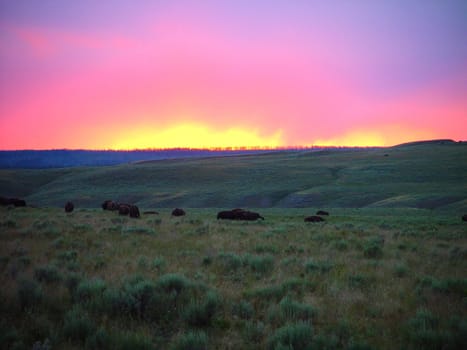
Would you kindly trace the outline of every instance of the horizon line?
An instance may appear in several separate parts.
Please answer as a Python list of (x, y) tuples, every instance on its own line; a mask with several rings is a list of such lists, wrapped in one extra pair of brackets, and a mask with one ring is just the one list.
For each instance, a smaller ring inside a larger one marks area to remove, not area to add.
[(422, 140), (410, 141), (388, 146), (375, 145), (371, 146), (361, 146), (355, 145), (351, 146), (347, 145), (300, 145), (278, 146), (242, 146), (220, 147), (165, 147), (122, 149), (115, 149), (111, 148), (99, 149), (71, 148), (60, 148), (38, 149), (24, 148), (26, 149), (0, 149), (0, 152), (31, 151), (85, 151), (118, 152), (132, 152), (183, 151), (207, 151), (211, 152), (248, 151), (270, 151), (293, 150), (333, 149), (346, 148), (360, 149), (379, 148), (389, 148), (403, 145), (407, 145), (421, 143), (447, 142), (452, 143), (465, 143), (467, 140), (460, 140), (456, 141), (452, 139), (433, 139), (431, 140)]
[(121, 149), (105, 148), (101, 149), (71, 148), (58, 148), (36, 149), (29, 148), (21, 149), (0, 149), (0, 152), (31, 151), (91, 151), (114, 152), (125, 152), (142, 151), (140, 152), (149, 151), (206, 151), (213, 152), (220, 151), (224, 152), (233, 151), (265, 151), (298, 150), (326, 149), (329, 148), (381, 148), (394, 147), (392, 146), (350, 146), (320, 145), (304, 146), (299, 145), (295, 146), (278, 146), (274, 147), (270, 146), (261, 146), (249, 147), (243, 146), (221, 147), (184, 147), (150, 148), (152, 147), (144, 148)]

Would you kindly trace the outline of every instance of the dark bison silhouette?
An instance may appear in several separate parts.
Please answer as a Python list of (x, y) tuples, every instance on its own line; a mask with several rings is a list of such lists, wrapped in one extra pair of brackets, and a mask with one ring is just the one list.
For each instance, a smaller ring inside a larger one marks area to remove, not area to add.
[(119, 215), (129, 215), (130, 211), (130, 205), (128, 204), (119, 204), (118, 207), (118, 211)]
[(467, 214), (466, 214), (462, 216), (462, 220), (465, 221), (467, 221)]
[(5, 206), (12, 205), (16, 207), (25, 207), (26, 205), (26, 204), (25, 200), (20, 199), (16, 198), (10, 198), (0, 197), (0, 205), (1, 205)]
[(327, 216), (329, 215), (329, 212), (321, 210), (320, 210), (316, 212), (316, 215)]
[(253, 221), (260, 219), (264, 220), (264, 216), (263, 218), (259, 213), (247, 211), (245, 211), (240, 213), (240, 220), (244, 220)]
[(325, 221), (321, 216), (313, 215), (311, 216), (305, 217), (304, 221), (307, 222), (321, 222)]
[(177, 208), (173, 209), (173, 210), (171, 214), (173, 216), (182, 216), (186, 215), (186, 213), (183, 209)]
[(130, 217), (135, 218), (139, 218), (140, 216), (139, 208), (135, 205), (130, 205), (129, 209), (129, 213)]
[(65, 210), (65, 212), (69, 213), (73, 211), (74, 209), (74, 205), (73, 203), (69, 201), (69, 202), (66, 203), (64, 208)]
[(263, 218), (259, 213), (253, 212), (238, 208), (227, 211), (222, 211), (217, 213), (217, 219), (239, 220), (245, 220), (252, 221), (260, 219), (264, 220), (264, 216)]
[(119, 210), (119, 204), (111, 200), (107, 200), (102, 203), (102, 209), (104, 210), (108, 210), (112, 211)]

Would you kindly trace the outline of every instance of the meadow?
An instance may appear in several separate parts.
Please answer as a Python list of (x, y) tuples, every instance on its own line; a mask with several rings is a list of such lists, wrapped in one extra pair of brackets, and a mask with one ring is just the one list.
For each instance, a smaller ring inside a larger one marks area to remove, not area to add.
[[(34, 170), (0, 170), (1, 195), (24, 197), (33, 208), (0, 207), (0, 347), (7, 349), (400, 349), (458, 349), (467, 347), (467, 223), (460, 219), (467, 211), (467, 148), (465, 144), (443, 145), (436, 144), (374, 150), (313, 153), (287, 152), (265, 155), (139, 163), (112, 167)], [(100, 202), (109, 198), (137, 203), (141, 210), (158, 210), (160, 214), (133, 219), (100, 209)], [(265, 221), (248, 222), (216, 220), (216, 211), (241, 206), (260, 212)], [(323, 223), (304, 223), (303, 218), (319, 209), (329, 210), (330, 214)], [(176, 206), (186, 208), (187, 216), (178, 218), (170, 217), (171, 209)], [(77, 207), (73, 213), (64, 213), (63, 204), (72, 199)]]

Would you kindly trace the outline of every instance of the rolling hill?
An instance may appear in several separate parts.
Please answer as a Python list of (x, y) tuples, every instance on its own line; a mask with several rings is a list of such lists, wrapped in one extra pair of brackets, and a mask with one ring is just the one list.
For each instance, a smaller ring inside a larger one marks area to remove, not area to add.
[(103, 200), (108, 199), (135, 203), (143, 208), (186, 207), (200, 208), (205, 207), (347, 207), (351, 208), (368, 207), (408, 207), (451, 210), (462, 212), (467, 211), (467, 144), (450, 142), (421, 142), (380, 149), (328, 150), (318, 152), (302, 151), (284, 151), (267, 154), (139, 162), (115, 166), (62, 168), (58, 169), (0, 169), (0, 195), (22, 197), (32, 206), (61, 206), (70, 199), (79, 207), (99, 207)]

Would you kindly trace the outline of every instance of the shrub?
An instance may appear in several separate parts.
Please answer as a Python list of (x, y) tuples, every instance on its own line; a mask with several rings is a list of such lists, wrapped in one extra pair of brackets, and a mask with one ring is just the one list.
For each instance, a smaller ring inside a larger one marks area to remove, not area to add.
[(239, 269), (242, 265), (242, 258), (239, 256), (233, 253), (227, 253), (221, 252), (223, 253), (219, 253), (218, 258), (223, 269), (225, 273), (230, 273), (234, 272)]
[(272, 255), (268, 254), (266, 255), (246, 255), (245, 260), (250, 268), (255, 274), (258, 277), (264, 276), (272, 271), (274, 266), (274, 259)]
[(263, 322), (246, 321), (242, 332), (247, 341), (252, 343), (256, 343), (260, 342), (264, 335), (265, 331), (265, 326)]
[(35, 279), (39, 281), (39, 282), (52, 283), (60, 281), (62, 277), (59, 271), (55, 266), (51, 265), (47, 265), (45, 266), (39, 267), (35, 269), (34, 274)]
[(118, 333), (113, 336), (114, 345), (113, 349), (118, 350), (150, 350), (154, 349), (152, 344), (151, 339), (144, 335), (136, 333)]
[(139, 318), (143, 318), (147, 317), (148, 309), (150, 305), (154, 300), (155, 296), (155, 286), (153, 282), (148, 280), (143, 280), (133, 284), (125, 286), (125, 292), (124, 294), (126, 305), (131, 313)]
[(189, 288), (191, 286), (191, 282), (187, 278), (182, 275), (176, 274), (167, 274), (160, 277), (157, 282), (157, 287), (161, 289), (166, 292), (170, 293), (174, 292), (178, 295), (185, 289)]
[(160, 272), (164, 270), (166, 266), (166, 260), (162, 257), (155, 257), (151, 264), (152, 269), (158, 270)]
[(116, 347), (114, 346), (112, 337), (105, 329), (101, 328), (94, 333), (90, 335), (86, 338), (85, 348), (88, 349), (111, 350), (112, 350)]
[(145, 319), (149, 318), (150, 310), (156, 298), (156, 289), (155, 285), (152, 281), (141, 278), (136, 278), (127, 281), (121, 288), (108, 288), (103, 292), (102, 301), (102, 308), (109, 313), (113, 315), (126, 317), (130, 315), (141, 319)]
[(53, 247), (58, 248), (62, 248), (65, 242), (63, 237), (59, 237), (57, 238), (51, 243)]
[(293, 300), (288, 296), (285, 296), (280, 302), (280, 303), (269, 308), (268, 315), (268, 321), (276, 325), (282, 325), (288, 322), (307, 321), (311, 321), (312, 317), (315, 317), (316, 311), (309, 305), (297, 302)]
[(50, 350), (51, 348), (50, 342), (48, 338), (43, 341), (44, 342), (38, 341), (36, 341), (33, 345), (32, 350)]
[(333, 244), (333, 245), (337, 250), (342, 251), (347, 250), (349, 245), (347, 240), (343, 239), (332, 242), (334, 243)]
[(90, 280), (84, 280), (79, 283), (76, 289), (76, 297), (79, 302), (88, 302), (101, 296), (106, 288), (106, 284), (103, 280), (99, 279), (94, 279)]
[(27, 256), (22, 256), (18, 258), (18, 263), (24, 267), (29, 266), (31, 263), (31, 258)]
[(273, 245), (257, 245), (253, 248), (255, 252), (260, 254), (263, 253), (268, 253), (275, 254), (279, 251), (277, 247)]
[(424, 287), (430, 287), (434, 291), (439, 292), (445, 294), (457, 294), (460, 296), (465, 296), (467, 293), (467, 279), (451, 279), (453, 278), (443, 279), (439, 280), (433, 277), (429, 276), (424, 276), (419, 282), (418, 290), (420, 290)]
[(174, 342), (172, 346), (172, 350), (206, 350), (208, 347), (208, 338), (205, 332), (200, 331), (196, 332), (190, 332), (182, 335)]
[(254, 309), (251, 303), (247, 301), (243, 300), (242, 300), (232, 306), (232, 313), (233, 315), (241, 318), (242, 319), (249, 319), (253, 317), (254, 313)]
[(190, 325), (195, 327), (199, 327), (206, 326), (210, 325), (213, 318), (217, 310), (221, 304), (219, 296), (213, 292), (208, 292), (204, 298), (204, 300), (192, 300), (190, 304), (185, 308), (183, 315), (184, 320)]
[(205, 267), (206, 266), (210, 265), (212, 262), (212, 258), (209, 256), (205, 256), (204, 258), (203, 256), (202, 263)]
[(364, 257), (366, 258), (377, 259), (382, 257), (383, 256), (383, 252), (384, 238), (377, 236), (379, 237), (374, 237), (366, 241), (363, 248)]
[(408, 269), (406, 265), (402, 263), (399, 264), (394, 267), (394, 272), (395, 276), (401, 278), (406, 276), (408, 272)]
[(448, 340), (448, 335), (446, 332), (439, 330), (439, 318), (435, 316), (428, 310), (422, 309), (417, 312), (416, 316), (411, 319), (407, 322), (407, 332), (410, 342), (418, 348), (429, 349), (442, 349)]
[(74, 296), (76, 294), (76, 290), (79, 284), (82, 280), (82, 276), (80, 274), (72, 272), (72, 273), (67, 274), (65, 280), (65, 285), (67, 288), (70, 294), (70, 295)]
[(78, 256), (78, 252), (75, 250), (67, 250), (69, 251), (62, 252), (57, 255), (57, 259), (64, 262), (75, 262)]
[(154, 235), (157, 233), (152, 229), (151, 229), (143, 227), (127, 227), (129, 228), (125, 228), (122, 233), (125, 234), (141, 234)]
[(463, 279), (455, 279), (450, 278), (446, 279), (439, 280), (433, 279), (431, 287), (436, 291), (447, 294), (451, 293), (456, 294), (463, 297), (467, 295), (467, 278)]
[(348, 282), (350, 287), (355, 288), (363, 288), (367, 287), (374, 282), (374, 279), (369, 276), (361, 274), (355, 274), (350, 276), (349, 275)]
[(308, 273), (315, 272), (324, 273), (328, 272), (332, 269), (333, 265), (332, 263), (325, 261), (315, 261), (311, 259), (310, 259), (305, 262), (304, 267), (305, 265), (305, 271)]
[(286, 325), (276, 330), (269, 338), (267, 342), (267, 348), (272, 350), (283, 349), (302, 349), (304, 350), (312, 348), (313, 332), (311, 324), (302, 322)]
[(148, 260), (146, 256), (140, 256), (138, 259), (137, 266), (138, 264), (138, 268), (142, 269), (146, 269), (148, 266)]
[(306, 290), (311, 291), (315, 290), (316, 286), (316, 282), (311, 282), (310, 280), (306, 280), (298, 278), (291, 278), (286, 280), (282, 283), (282, 287), (284, 291), (284, 292), (289, 293), (294, 292), (298, 294), (302, 293)]
[(63, 332), (65, 338), (82, 344), (86, 343), (86, 339), (94, 333), (95, 333), (95, 326), (87, 314), (83, 312), (82, 308), (75, 307), (66, 314), (64, 319)]
[(0, 223), (0, 227), (11, 228), (15, 228), (17, 225), (15, 221), (11, 220), (7, 220), (5, 221), (4, 221)]
[(284, 290), (283, 286), (279, 285), (274, 285), (272, 286), (268, 286), (251, 290), (245, 292), (246, 297), (258, 299), (261, 302), (269, 304), (271, 300), (279, 301), (284, 295), (286, 291)]
[(42, 290), (36, 282), (32, 280), (20, 280), (18, 283), (17, 291), (21, 309), (23, 310), (31, 308), (38, 305), (42, 299), (43, 295)]

